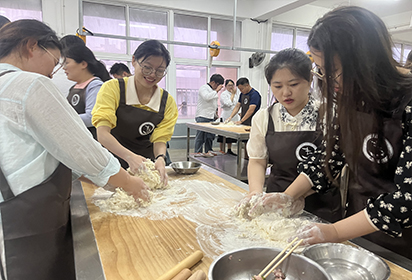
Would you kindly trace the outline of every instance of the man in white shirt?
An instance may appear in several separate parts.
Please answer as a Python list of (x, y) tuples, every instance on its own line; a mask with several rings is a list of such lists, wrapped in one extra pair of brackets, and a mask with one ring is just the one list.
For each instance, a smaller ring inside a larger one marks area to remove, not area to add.
[[(199, 92), (197, 104), (196, 115), (195, 120), (199, 123), (210, 122), (214, 121), (217, 117), (216, 111), (218, 107), (218, 92), (223, 88), (224, 79), (222, 75), (218, 74), (213, 74), (210, 79), (210, 82), (200, 87)], [(195, 153), (203, 153), (203, 143), (205, 147), (204, 152), (207, 153), (212, 150), (213, 152), (212, 145), (215, 135), (201, 131), (197, 131), (195, 141)]]

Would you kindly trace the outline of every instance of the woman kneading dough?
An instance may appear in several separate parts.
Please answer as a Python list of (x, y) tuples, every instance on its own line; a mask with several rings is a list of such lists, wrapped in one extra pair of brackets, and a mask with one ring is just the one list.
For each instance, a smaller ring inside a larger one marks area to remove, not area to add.
[(111, 80), (103, 84), (98, 94), (95, 107), (92, 112), (92, 123), (97, 129), (97, 135), (99, 142), (118, 157), (123, 168), (129, 168), (135, 174), (142, 166), (147, 157), (155, 161), (155, 169), (160, 173), (161, 179), (166, 186), (167, 182), (167, 175), (165, 171), (166, 143), (171, 139), (178, 116), (178, 111), (174, 98), (167, 92), (156, 85), (166, 74), (167, 67), (170, 62), (170, 54), (163, 44), (155, 40), (149, 40), (142, 43), (135, 51), (132, 60), (135, 71), (134, 76)]
[(51, 80), (54, 67), (58, 65), (62, 47), (54, 31), (41, 22), (34, 20), (19, 20), (8, 24), (0, 29), (0, 203), (1, 218), (0, 227), (0, 271), (1, 279), (18, 280), (53, 280), (57, 279), (68, 280), (75, 279), (73, 247), (70, 217), (70, 199), (72, 178), (83, 176), (100, 187), (108, 183), (122, 188), (137, 198), (148, 199), (147, 188), (141, 179), (130, 175), (120, 167), (118, 160), (94, 140), (79, 116), (68, 103)]

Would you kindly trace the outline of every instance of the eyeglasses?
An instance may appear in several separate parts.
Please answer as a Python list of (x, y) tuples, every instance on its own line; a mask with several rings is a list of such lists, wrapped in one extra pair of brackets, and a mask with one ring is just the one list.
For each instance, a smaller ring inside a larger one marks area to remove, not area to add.
[[(311, 73), (319, 79), (322, 80), (324, 80), (325, 76), (325, 74), (320, 73), (318, 68), (316, 67), (315, 67), (311, 69)], [(329, 76), (330, 79), (337, 80), (343, 73), (342, 71), (341, 73), (335, 76), (336, 77)]]
[(55, 74), (63, 67), (63, 63), (61, 63), (59, 59), (52, 54), (48, 49), (41, 45), (38, 45), (44, 50), (52, 57), (57, 61), (55, 65), (55, 69), (51, 74), (52, 77)]
[(142, 69), (143, 76), (144, 75), (151, 75), (154, 71), (156, 77), (160, 78), (164, 77), (167, 73), (167, 69), (162, 70), (156, 69), (153, 68), (149, 66), (143, 65), (139, 62), (137, 60), (137, 62), (140, 66)]

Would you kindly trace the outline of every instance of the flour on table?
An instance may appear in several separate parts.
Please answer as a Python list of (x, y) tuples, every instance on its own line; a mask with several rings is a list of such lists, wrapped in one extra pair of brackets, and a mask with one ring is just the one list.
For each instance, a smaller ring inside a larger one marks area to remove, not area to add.
[(153, 189), (151, 203), (143, 207), (131, 197), (119, 190), (114, 193), (98, 187), (91, 199), (102, 211), (154, 220), (163, 220), (182, 216), (187, 220), (196, 224), (196, 235), (198, 243), (205, 255), (214, 259), (223, 253), (245, 247), (273, 247), (284, 248), (289, 238), (294, 236), (299, 228), (304, 226), (311, 221), (307, 218), (302, 217), (292, 218), (285, 218), (273, 213), (266, 213), (253, 218), (244, 218), (247, 211), (236, 207), (244, 196), (241, 192), (227, 188), (222, 183), (217, 184), (205, 181), (195, 180), (190, 180), (191, 174), (180, 179), (170, 180), (168, 189)]

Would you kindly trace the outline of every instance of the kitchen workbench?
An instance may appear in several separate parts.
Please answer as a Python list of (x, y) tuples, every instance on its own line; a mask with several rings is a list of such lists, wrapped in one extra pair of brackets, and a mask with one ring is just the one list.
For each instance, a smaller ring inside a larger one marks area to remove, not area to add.
[[(187, 127), (187, 160), (191, 159), (202, 163), (240, 180), (247, 180), (247, 168), (248, 160), (245, 160), (242, 155), (243, 151), (243, 147), (246, 143), (241, 142), (249, 139), (250, 126), (240, 125), (236, 126), (214, 125), (210, 123), (186, 123)], [(190, 129), (193, 129), (210, 133), (223, 136), (223, 137), (236, 139), (237, 141), (238, 152), (236, 157), (228, 154), (215, 156), (210, 158), (200, 157), (195, 157), (194, 155), (190, 155)]]
[[(123, 279), (146, 280), (154, 280), (195, 251), (200, 249), (196, 237), (195, 224), (180, 217), (167, 220), (159, 220), (155, 221), (147, 219), (101, 212), (99, 208), (92, 203), (90, 199), (97, 187), (92, 184), (82, 183), (83, 189), (79, 184), (74, 187), (72, 206), (72, 221), (74, 237), (77, 279), (85, 279), (89, 280), (98, 279), (119, 280)], [(222, 183), (226, 187), (243, 192), (247, 191), (247, 185), (242, 182), (208, 167), (203, 167), (197, 173), (185, 178), (193, 180), (203, 180), (215, 183)], [(412, 279), (412, 272), (386, 260), (391, 270), (391, 279)], [(202, 270), (207, 274), (209, 267), (213, 260), (205, 256), (192, 270)], [(180, 177), (171, 170), (168, 173), (170, 179)], [(89, 216), (94, 230), (86, 229), (88, 222)], [(83, 204), (87, 203), (87, 207)]]

